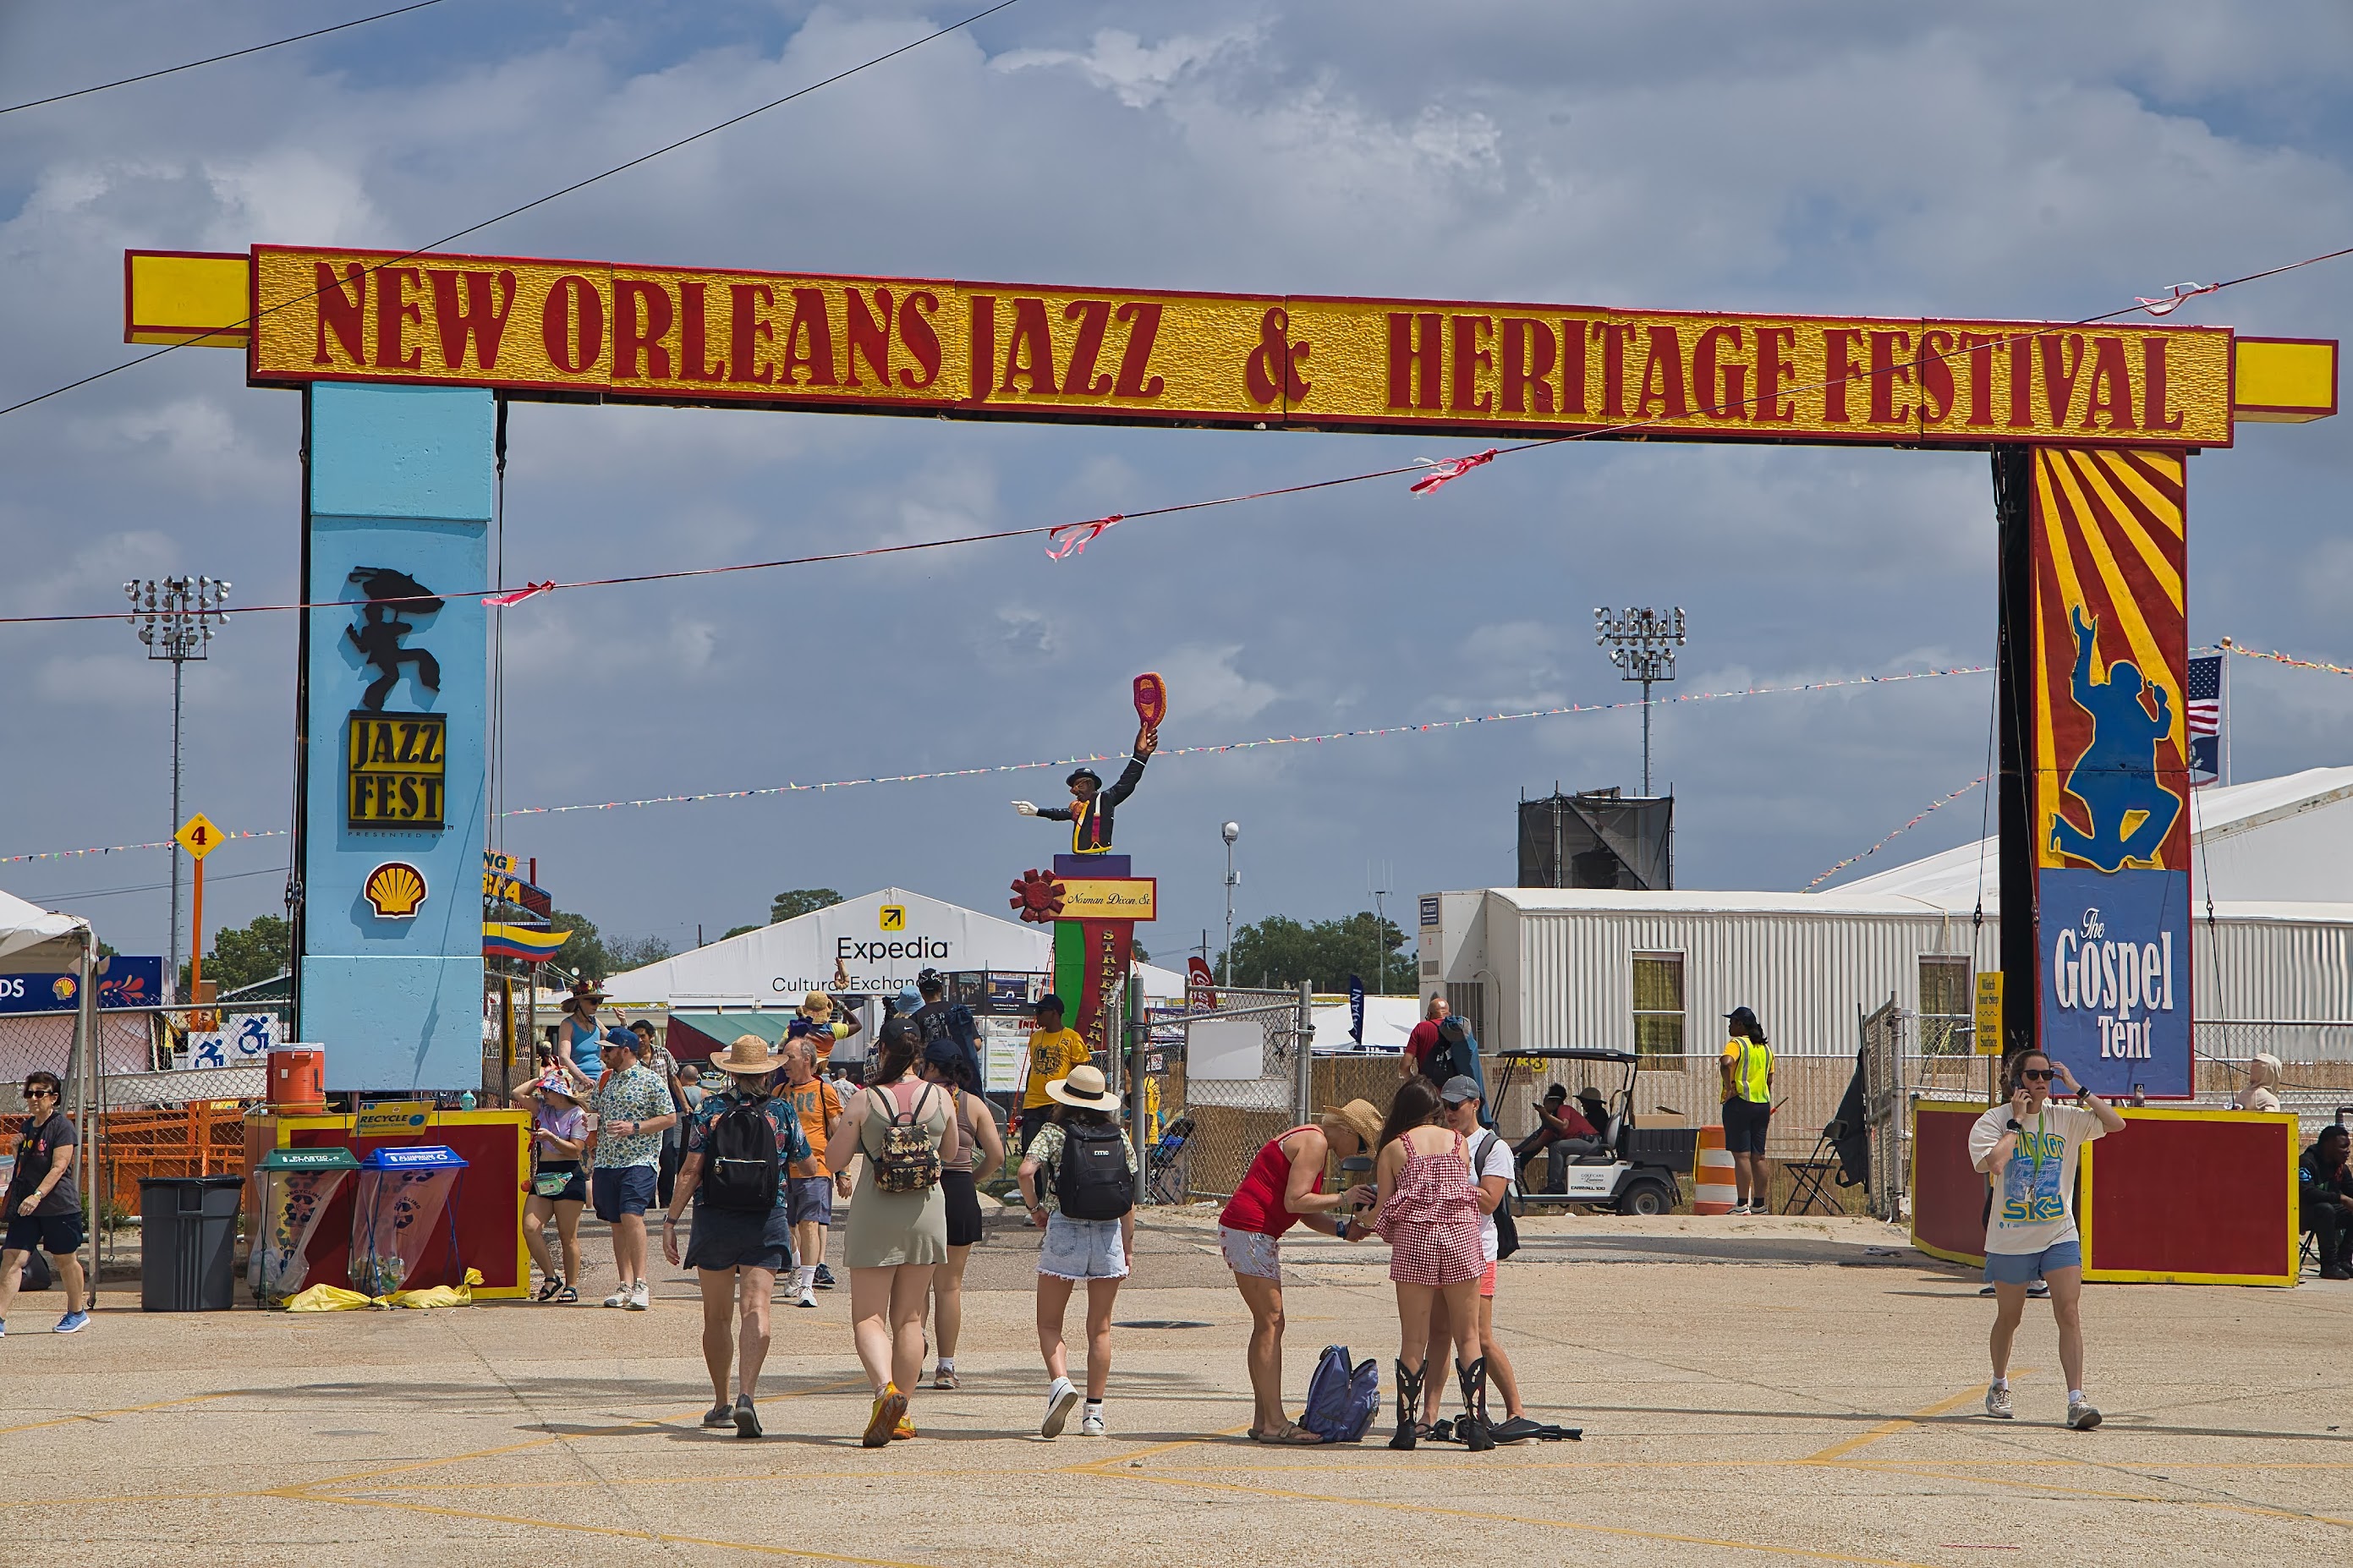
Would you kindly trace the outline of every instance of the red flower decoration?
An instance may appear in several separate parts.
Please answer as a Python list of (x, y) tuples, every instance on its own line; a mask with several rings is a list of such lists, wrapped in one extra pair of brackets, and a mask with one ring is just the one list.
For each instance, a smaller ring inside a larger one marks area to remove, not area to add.
[(1037, 923), (1051, 923), (1061, 912), (1066, 889), (1051, 877), (1032, 868), (1009, 885), (1015, 896), (1009, 902), (1011, 909), (1020, 911), (1020, 920)]

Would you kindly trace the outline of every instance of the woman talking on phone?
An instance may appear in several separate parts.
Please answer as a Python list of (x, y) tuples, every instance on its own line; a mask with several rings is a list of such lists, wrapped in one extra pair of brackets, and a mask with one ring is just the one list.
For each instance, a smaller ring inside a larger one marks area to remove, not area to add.
[[(1987, 1227), (1985, 1277), (1996, 1289), (1997, 1318), (1990, 1335), (1992, 1374), (1985, 1402), (1987, 1415), (2008, 1420), (2015, 1414), (2006, 1372), (2031, 1281), (2047, 1282), (2058, 1330), (2060, 1360), (2068, 1387), (2066, 1426), (2078, 1431), (2096, 1428), (2103, 1417), (2084, 1395), (2081, 1297), (2083, 1257), (2072, 1203), (2081, 1149), (2090, 1142), (2124, 1129), (2124, 1120), (2105, 1101), (2079, 1086), (2069, 1068), (2037, 1049), (2014, 1054), (2009, 1064), (2010, 1100), (1988, 1110), (1972, 1127), (1968, 1145), (1975, 1168), (1991, 1179), (1993, 1190)], [(2053, 1103), (2050, 1094), (2054, 1077), (2073, 1093), (2073, 1104)]]

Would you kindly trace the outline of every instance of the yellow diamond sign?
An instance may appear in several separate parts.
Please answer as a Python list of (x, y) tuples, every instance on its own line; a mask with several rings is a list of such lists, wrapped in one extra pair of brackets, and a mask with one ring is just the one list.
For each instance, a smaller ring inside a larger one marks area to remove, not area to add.
[(190, 817), (174, 835), (176, 842), (196, 859), (202, 860), (217, 846), (223, 837), (219, 829), (200, 813)]

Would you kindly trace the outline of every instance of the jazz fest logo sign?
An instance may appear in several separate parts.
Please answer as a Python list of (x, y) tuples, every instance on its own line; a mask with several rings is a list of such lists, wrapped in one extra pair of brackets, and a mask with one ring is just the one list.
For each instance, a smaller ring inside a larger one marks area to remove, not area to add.
[(2182, 699), (2186, 672), (2184, 461), (2179, 452), (2037, 449), (2031, 500), (2035, 607), (2037, 910), (2042, 963), (2041, 1041), (2095, 1092), (2176, 1097), (2191, 1093), (2189, 818), (2187, 740)]
[(443, 601), (407, 574), (393, 568), (361, 567), (348, 575), (364, 601), (343, 637), (375, 676), (361, 694), (361, 706), (349, 714), (346, 784), (346, 826), (354, 829), (418, 828), (438, 830), (445, 826), (447, 715), (422, 711), (385, 711), (385, 704), (405, 673), (423, 690), (438, 694), (441, 669), (433, 653), (407, 643), (424, 621), (443, 607)]

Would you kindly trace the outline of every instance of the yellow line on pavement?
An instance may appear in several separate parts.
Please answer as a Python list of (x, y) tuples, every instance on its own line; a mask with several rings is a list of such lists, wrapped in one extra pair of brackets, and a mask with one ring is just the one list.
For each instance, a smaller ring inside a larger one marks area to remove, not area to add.
[(0, 1427), (0, 1436), (86, 1421), (93, 1421), (113, 1416), (136, 1414), (232, 1396), (237, 1391), (224, 1391), (166, 1400), (146, 1405), (78, 1414), (6, 1427)]
[(414, 1512), (433, 1516), (670, 1544), (687, 1544), (871, 1568), (936, 1568), (933, 1565), (898, 1560), (863, 1557), (765, 1542), (750, 1542), (669, 1532), (548, 1520), (374, 1499), (286, 1493), (297, 1500)]
[[(1827, 1463), (1839, 1460), (1884, 1437), (1913, 1427), (1919, 1420), (1942, 1415), (1985, 1397), (1985, 1387), (1981, 1385), (1962, 1392), (1913, 1413), (1910, 1416), (1897, 1418), (1880, 1424), (1862, 1435), (1833, 1445), (1808, 1457), (1806, 1463)], [(2024, 1375), (2033, 1369), (2020, 1369), (2012, 1377)]]

